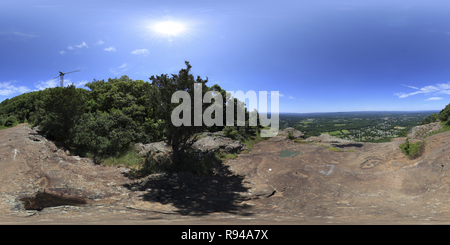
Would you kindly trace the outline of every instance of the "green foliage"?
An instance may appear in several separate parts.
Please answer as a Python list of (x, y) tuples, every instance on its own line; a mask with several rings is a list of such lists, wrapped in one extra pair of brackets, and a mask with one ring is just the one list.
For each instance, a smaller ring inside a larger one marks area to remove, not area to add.
[(399, 133), (399, 137), (406, 137), (408, 132), (404, 130), (403, 130)]
[(5, 121), (4, 126), (11, 127), (9, 126), (14, 126), (18, 121), (16, 117), (13, 115), (9, 116)]
[(93, 152), (99, 155), (111, 154), (115, 154), (125, 148), (129, 147), (133, 143), (135, 139), (141, 138), (143, 133), (132, 119), (122, 113), (122, 111), (113, 108), (110, 113), (98, 111), (94, 113), (89, 112), (82, 115), (71, 131), (71, 135), (73, 135), (73, 142), (76, 146), (89, 148)]
[(405, 142), (406, 143), (401, 144), (399, 147), (404, 154), (410, 159), (413, 159), (418, 157), (421, 152), (421, 147), (423, 152), (423, 148), (424, 142), (422, 142), (410, 143), (408, 137)]
[[(440, 115), (441, 113), (439, 114), (439, 115), (436, 113), (432, 113), (434, 114), (430, 115), (423, 120), (420, 124), (422, 125), (431, 123), (436, 122), (440, 119), (442, 115)], [(442, 112), (444, 114), (448, 113), (446, 112)], [(442, 120), (440, 121), (444, 121), (446, 120)]]
[(288, 139), (292, 139), (290, 140), (294, 139), (294, 136), (292, 131), (291, 130), (288, 134)]
[(6, 121), (7, 118), (3, 115), (0, 115), (0, 126), (4, 125)]
[(48, 92), (48, 96), (44, 98), (44, 108), (45, 114), (43, 117), (43, 121), (40, 123), (42, 132), (52, 138), (54, 138), (66, 143), (70, 142), (71, 136), (71, 130), (75, 125), (79, 117), (85, 112), (86, 106), (85, 104), (87, 91), (83, 89), (76, 89), (73, 84), (66, 87), (58, 87), (46, 89)]
[[(179, 70), (178, 75), (172, 74), (172, 78), (164, 74), (160, 76), (152, 76), (150, 79), (155, 87), (155, 91), (152, 95), (152, 105), (156, 117), (162, 120), (167, 139), (168, 143), (172, 146), (173, 152), (173, 161), (179, 164), (188, 159), (182, 155), (186, 155), (188, 147), (193, 143), (193, 136), (206, 130), (206, 127), (203, 123), (203, 119), (201, 126), (194, 126), (194, 119), (196, 115), (191, 116), (191, 126), (182, 125), (180, 126), (175, 126), (171, 121), (172, 111), (182, 103), (172, 103), (172, 95), (177, 91), (184, 91), (188, 93), (191, 99), (189, 104), (183, 101), (183, 105), (192, 108), (198, 106), (201, 108), (202, 116), (208, 104), (194, 100), (194, 83), (200, 83), (202, 87), (202, 99), (206, 92), (210, 90), (206, 85), (208, 79), (204, 80), (199, 77), (195, 80), (193, 75), (189, 73), (192, 66), (186, 61), (185, 63), (188, 68)], [(201, 105), (195, 104), (193, 103), (201, 103)], [(187, 116), (189, 115), (183, 115), (183, 118)]]

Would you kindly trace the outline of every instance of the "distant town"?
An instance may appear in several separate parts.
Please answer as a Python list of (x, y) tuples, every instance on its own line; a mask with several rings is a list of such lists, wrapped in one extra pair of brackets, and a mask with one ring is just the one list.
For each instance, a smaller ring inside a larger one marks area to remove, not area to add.
[(440, 111), (420, 111), (416, 112), (348, 112), (326, 113), (316, 113), (300, 114), (288, 113), (280, 114), (280, 129), (291, 127), (303, 132), (306, 137), (314, 136), (318, 136), (322, 134), (327, 134), (344, 139), (363, 142), (388, 142), (392, 138), (405, 136), (410, 131), (412, 127), (417, 126), (423, 119), (432, 114)]

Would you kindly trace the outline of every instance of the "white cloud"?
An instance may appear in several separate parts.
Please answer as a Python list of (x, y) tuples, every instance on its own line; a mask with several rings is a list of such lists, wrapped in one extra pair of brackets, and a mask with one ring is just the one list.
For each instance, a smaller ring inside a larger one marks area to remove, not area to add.
[(83, 80), (77, 83), (75, 83), (73, 84), (77, 87), (81, 87), (85, 85), (85, 84), (89, 82), (87, 80)]
[(110, 51), (113, 52), (117, 50), (113, 47), (111, 47), (103, 49), (106, 51)]
[(72, 46), (68, 46), (67, 49), (72, 50), (74, 48)]
[(58, 86), (60, 81), (58, 77), (57, 79), (53, 79), (45, 81), (40, 81), (34, 86), (39, 90), (44, 90), (44, 89)]
[(110, 68), (109, 71), (110, 72), (116, 75), (124, 72), (129, 69), (125, 67), (129, 66), (127, 65), (129, 64), (125, 63), (124, 64), (116, 68)]
[[(7, 96), (20, 93), (20, 94), (32, 91), (29, 89), (25, 86), (15, 86), (10, 83), (12, 82), (2, 82), (4, 83), (0, 83), (0, 95), (3, 96)], [(13, 81), (14, 84), (17, 81)]]
[(86, 43), (83, 41), (82, 44), (79, 45), (75, 45), (77, 48), (88, 47)]
[(36, 35), (23, 33), (21, 32), (13, 32), (13, 34), (21, 37), (31, 38), (34, 37), (39, 37)]
[(432, 85), (423, 87), (419, 89), (415, 92), (406, 94), (407, 93), (395, 93), (394, 95), (399, 97), (400, 98), (405, 98), (413, 95), (420, 94), (427, 94), (431, 93), (440, 94), (450, 94), (450, 82), (448, 83), (438, 84), (434, 86)]
[(62, 55), (65, 54), (65, 51), (63, 50), (58, 52)]
[(409, 85), (400, 84), (403, 86), (415, 89), (419, 89), (419, 88), (412, 86), (407, 86)]
[(429, 98), (423, 101), (434, 100), (440, 100), (444, 98), (441, 97), (433, 97)]
[(98, 41), (98, 42), (93, 45), (102, 45), (104, 42), (101, 40)]
[(293, 96), (289, 96), (289, 99), (294, 99), (294, 97)]
[(135, 55), (143, 54), (145, 56), (150, 53), (148, 51), (147, 49), (137, 49), (133, 51), (132, 50), (131, 54), (137, 54)]

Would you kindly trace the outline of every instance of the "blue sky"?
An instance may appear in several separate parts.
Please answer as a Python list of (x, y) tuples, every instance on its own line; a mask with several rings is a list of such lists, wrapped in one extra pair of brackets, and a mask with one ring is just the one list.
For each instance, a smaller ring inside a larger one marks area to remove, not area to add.
[[(72, 83), (80, 87), (94, 79), (100, 80), (128, 75), (131, 79), (149, 81), (149, 76), (176, 73), (185, 66), (183, 61), (191, 62), (193, 75), (209, 79), (209, 85), (218, 84), (227, 91), (279, 91), (279, 111), (284, 112), (300, 112), (374, 111), (389, 110), (401, 111), (424, 110), (440, 110), (450, 103), (450, 6), (449, 1), (301, 1), (264, 1), (221, 1), (158, 1), (81, 1), (37, 1), (5, 0), (0, 2), (0, 101), (23, 93), (59, 85), (59, 79), (50, 80), (61, 72), (82, 70), (65, 76), (65, 84)], [(169, 34), (157, 31), (155, 25), (169, 21), (180, 24), (183, 28), (179, 33)]]

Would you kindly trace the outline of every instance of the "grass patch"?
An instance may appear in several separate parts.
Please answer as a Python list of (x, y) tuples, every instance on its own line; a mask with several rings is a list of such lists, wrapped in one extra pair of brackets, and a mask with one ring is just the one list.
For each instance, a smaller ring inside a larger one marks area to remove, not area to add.
[(126, 167), (132, 169), (139, 169), (142, 164), (144, 163), (145, 159), (145, 158), (139, 155), (134, 151), (130, 150), (128, 151), (120, 154), (116, 156), (110, 156), (102, 158), (99, 159), (99, 161), (102, 165), (107, 166)]
[(310, 141), (305, 141), (301, 139), (294, 139), (294, 142), (304, 144), (311, 144), (314, 142)]
[(345, 134), (349, 134), (350, 132), (351, 131), (345, 130), (340, 130)]
[(347, 124), (334, 124), (334, 126), (345, 126)]
[(342, 133), (339, 129), (338, 131), (334, 131), (329, 133), (330, 136), (341, 136), (342, 134)]
[(336, 152), (341, 152), (341, 150), (337, 149), (339, 148), (333, 147), (328, 147), (328, 150)]

